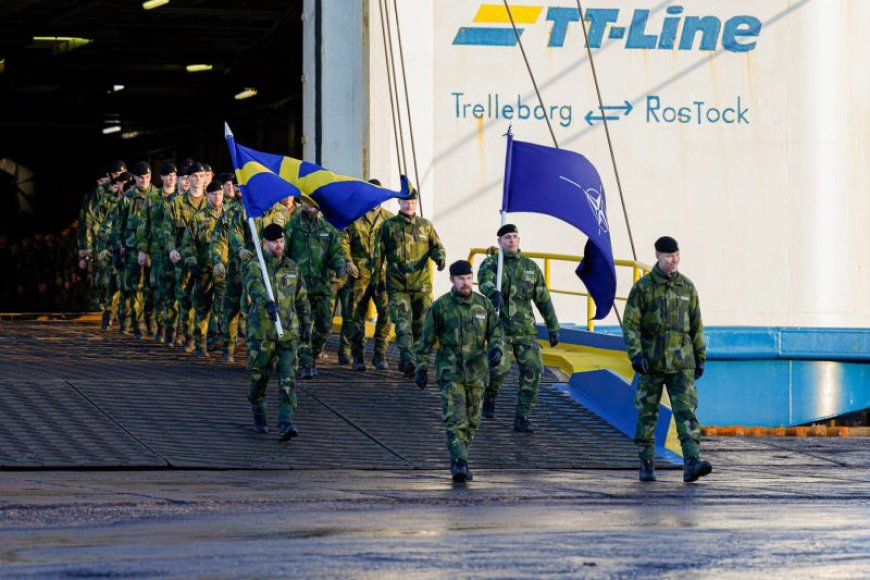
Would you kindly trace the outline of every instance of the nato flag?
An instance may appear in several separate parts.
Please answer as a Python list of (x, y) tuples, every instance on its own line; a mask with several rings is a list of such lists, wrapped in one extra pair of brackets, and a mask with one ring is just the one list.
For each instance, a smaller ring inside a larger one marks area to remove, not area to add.
[(584, 250), (584, 257), (575, 272), (586, 286), (596, 305), (595, 319), (603, 319), (613, 307), (616, 291), (616, 277), (603, 186), (596, 168), (583, 156), (575, 152), (514, 140), (509, 132), (502, 209), (508, 212), (531, 212), (549, 215), (560, 219), (577, 228), (588, 237)]

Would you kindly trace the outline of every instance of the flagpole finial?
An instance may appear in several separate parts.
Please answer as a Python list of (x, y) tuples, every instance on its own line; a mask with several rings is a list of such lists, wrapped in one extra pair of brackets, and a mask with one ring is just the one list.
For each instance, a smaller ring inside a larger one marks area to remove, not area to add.
[(233, 137), (233, 134), (227, 122), (224, 123), (225, 129), (225, 138), (232, 137)]
[(512, 136), (512, 124), (509, 124), (509, 125), (507, 132), (502, 136)]

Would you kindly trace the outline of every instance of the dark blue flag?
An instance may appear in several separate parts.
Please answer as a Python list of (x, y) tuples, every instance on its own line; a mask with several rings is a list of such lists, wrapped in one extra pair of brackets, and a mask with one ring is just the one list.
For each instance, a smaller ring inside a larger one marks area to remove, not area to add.
[(509, 132), (502, 209), (507, 212), (531, 212), (549, 215), (562, 220), (578, 229), (588, 237), (583, 258), (576, 270), (577, 276), (583, 281), (596, 304), (595, 320), (604, 318), (613, 307), (616, 291), (616, 275), (606, 211), (606, 200), (602, 182), (594, 166), (583, 156), (575, 152), (518, 141)]

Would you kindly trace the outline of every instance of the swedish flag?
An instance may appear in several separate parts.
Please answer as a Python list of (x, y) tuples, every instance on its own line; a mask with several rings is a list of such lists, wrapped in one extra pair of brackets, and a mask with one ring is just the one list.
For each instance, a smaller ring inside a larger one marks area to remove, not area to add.
[(413, 190), (407, 178), (401, 175), (401, 191), (395, 191), (355, 178), (336, 174), (315, 164), (285, 156), (262, 152), (236, 144), (229, 127), (225, 125), (225, 133), (248, 217), (258, 217), (280, 200), (290, 196), (304, 195), (315, 202), (326, 219), (338, 229), (343, 229), (370, 210), (383, 202), (393, 198), (407, 198)]

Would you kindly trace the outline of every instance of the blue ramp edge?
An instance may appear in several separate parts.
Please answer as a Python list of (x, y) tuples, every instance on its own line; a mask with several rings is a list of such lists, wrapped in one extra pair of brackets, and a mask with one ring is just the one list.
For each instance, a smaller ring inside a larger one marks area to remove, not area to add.
[[(566, 384), (554, 385), (573, 399), (597, 415), (631, 439), (634, 438), (638, 414), (634, 402), (637, 390), (637, 377), (630, 384), (620, 375), (610, 370), (603, 369), (591, 371), (573, 373)], [(562, 343), (614, 351), (614, 354), (624, 355), (625, 349), (622, 337), (589, 332), (582, 330), (564, 328), (559, 335)], [(672, 410), (661, 403), (655, 436), (657, 454), (664, 459), (677, 463), (682, 463), (681, 456), (666, 448), (667, 438), (672, 418)], [(545, 326), (537, 325), (538, 339), (546, 340), (549, 334)]]

